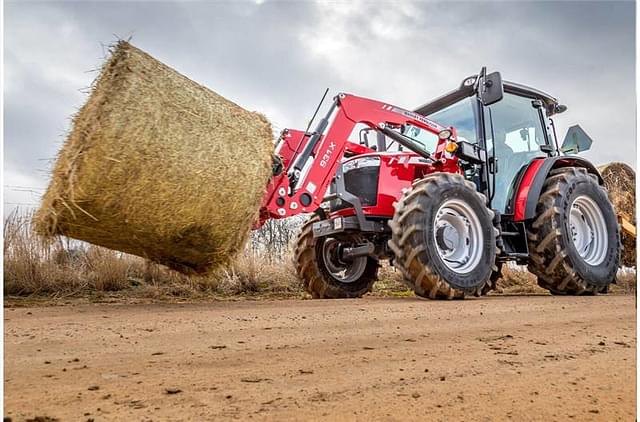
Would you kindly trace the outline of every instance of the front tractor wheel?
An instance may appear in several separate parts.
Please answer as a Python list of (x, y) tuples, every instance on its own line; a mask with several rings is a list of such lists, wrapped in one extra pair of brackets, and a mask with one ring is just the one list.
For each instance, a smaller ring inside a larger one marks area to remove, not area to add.
[(394, 264), (403, 275), (404, 280), (419, 296), (435, 299), (463, 298), (465, 294), (480, 295), (486, 293), (491, 285), (491, 276), (498, 271), (495, 264), (497, 251), (496, 242), (498, 231), (493, 225), (494, 213), (487, 206), (487, 198), (476, 190), (475, 185), (457, 174), (435, 173), (414, 183), (411, 189), (405, 192), (395, 206), (396, 212), (391, 222), (392, 236), (389, 245), (395, 255)]
[(531, 257), (528, 269), (538, 277), (538, 284), (553, 294), (566, 295), (586, 295), (606, 292), (610, 283), (614, 281), (619, 263), (620, 235), (616, 215), (604, 189), (584, 168), (567, 167), (553, 170), (545, 183), (537, 205), (535, 218), (529, 227), (528, 238)]
[(320, 221), (315, 215), (304, 224), (296, 242), (295, 253), (295, 264), (298, 277), (302, 282), (306, 290), (315, 299), (354, 298), (360, 297), (371, 290), (376, 279), (379, 265), (377, 260), (367, 256), (362, 256), (347, 260), (341, 259), (341, 252), (343, 248), (356, 246), (363, 240), (356, 234), (347, 234), (337, 237), (328, 237), (314, 238), (312, 229), (313, 223)]

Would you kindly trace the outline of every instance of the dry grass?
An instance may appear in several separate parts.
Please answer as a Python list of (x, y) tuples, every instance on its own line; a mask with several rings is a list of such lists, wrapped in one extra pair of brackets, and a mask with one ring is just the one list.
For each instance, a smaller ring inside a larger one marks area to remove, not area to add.
[(233, 295), (245, 295), (269, 293), (276, 295), (301, 295), (303, 291), (302, 287), (296, 276), (292, 260), (288, 257), (285, 261), (278, 263), (272, 263), (262, 255), (243, 254), (228, 269), (224, 269), (218, 272), (218, 290), (224, 294)]
[[(528, 272), (525, 267), (518, 266), (504, 265), (502, 272), (503, 276), (498, 282), (497, 290), (489, 293), (493, 295), (498, 294), (547, 294), (548, 292), (538, 286), (535, 276)], [(402, 281), (402, 275), (391, 266), (383, 265), (379, 274), (380, 280), (376, 283), (373, 294), (396, 296), (403, 296), (412, 295), (413, 293)]]
[(412, 290), (408, 288), (406, 284), (403, 282), (401, 273), (391, 266), (384, 262), (381, 267), (378, 274), (378, 280), (374, 285), (373, 290), (371, 294), (382, 296), (411, 296), (414, 294)]
[(34, 235), (30, 228), (29, 219), (14, 213), (4, 221), (4, 293), (20, 295), (39, 293), (68, 292), (79, 288), (82, 284), (79, 274), (68, 270), (71, 264), (64, 262), (58, 262), (55, 258), (59, 256), (63, 246), (58, 242), (45, 242), (38, 236)]
[(526, 270), (526, 267), (511, 265), (507, 264), (502, 266), (502, 277), (498, 280), (496, 293), (509, 294), (548, 294), (548, 291), (539, 287), (537, 283), (537, 278), (531, 273)]
[(204, 274), (229, 263), (236, 254), (242, 252), (271, 174), (273, 139), (271, 126), (264, 116), (250, 112), (191, 80), (123, 40), (115, 46), (93, 85), (90, 97), (74, 118), (72, 128), (55, 164), (51, 181), (35, 219), (37, 229), (44, 235), (60, 234), (153, 260), (183, 272)]
[(161, 298), (166, 297), (196, 297), (200, 295), (227, 296), (278, 295), (302, 296), (301, 284), (296, 279), (291, 258), (286, 258), (278, 262), (272, 262), (266, 255), (247, 251), (230, 264), (206, 276), (187, 276), (139, 257), (80, 242), (58, 240), (49, 241), (34, 233), (30, 226), (31, 216), (14, 213), (4, 221), (4, 293), (11, 296), (37, 296), (60, 297), (117, 292), (122, 292), (133, 297)]
[[(502, 271), (502, 278), (498, 280), (497, 289), (489, 294), (496, 295), (504, 294), (509, 295), (542, 294), (544, 295), (549, 294), (547, 290), (538, 286), (537, 279), (532, 273), (528, 272), (525, 266), (520, 266), (508, 264), (503, 266)], [(413, 295), (413, 292), (402, 282), (402, 278), (399, 272), (387, 265), (383, 265), (379, 274), (379, 279), (374, 287), (373, 294), (387, 296), (402, 296)], [(619, 271), (617, 279), (617, 283), (610, 286), (610, 293), (615, 294), (636, 294), (636, 271), (630, 268), (626, 268)]]
[[(536, 277), (526, 270), (526, 266), (504, 265), (502, 271), (503, 276), (498, 282), (498, 290), (492, 294), (548, 294), (548, 291), (538, 286)], [(636, 273), (635, 269), (625, 268), (618, 271), (616, 284), (611, 284), (609, 292), (613, 294), (636, 294)]]
[[(285, 252), (274, 259), (274, 254), (259, 241), (253, 251), (250, 247), (231, 264), (206, 276), (188, 276), (135, 256), (113, 251), (100, 247), (67, 240), (45, 241), (30, 229), (31, 216), (14, 213), (4, 221), (4, 294), (15, 297), (50, 298), (80, 297), (101, 300), (111, 298), (115, 301), (134, 299), (171, 300), (176, 299), (200, 299), (239, 297), (246, 298), (281, 297), (308, 297), (296, 277), (291, 256)], [(498, 290), (490, 294), (549, 294), (537, 285), (536, 278), (523, 267), (504, 265), (503, 278), (498, 281)], [(414, 293), (403, 283), (399, 272), (385, 264), (379, 271), (379, 280), (375, 285), (372, 294), (380, 296), (410, 296)], [(611, 285), (611, 294), (636, 294), (636, 271), (629, 269), (619, 271), (617, 285)]]
[(637, 275), (636, 270), (629, 269), (625, 269), (618, 272), (617, 278), (617, 282), (615, 285), (611, 285), (610, 289), (611, 293), (624, 294), (628, 294), (637, 295)]

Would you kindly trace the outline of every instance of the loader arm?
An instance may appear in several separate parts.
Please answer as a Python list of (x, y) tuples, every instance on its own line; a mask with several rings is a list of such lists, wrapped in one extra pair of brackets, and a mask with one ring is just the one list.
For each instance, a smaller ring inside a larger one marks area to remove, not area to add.
[(445, 129), (451, 130), (451, 140), (456, 138), (455, 129), (442, 126), (417, 113), (377, 101), (346, 94), (339, 94), (334, 98), (334, 102), (326, 116), (320, 121), (314, 132), (306, 133), (301, 131), (285, 129), (281, 134), (276, 147), (274, 161), (274, 173), (263, 198), (259, 219), (255, 228), (259, 227), (270, 218), (284, 218), (303, 213), (315, 212), (323, 201), (325, 193), (346, 153), (356, 155), (376, 151), (367, 147), (347, 141), (356, 124), (363, 124), (386, 135), (419, 155), (432, 160), (436, 166), (441, 165), (440, 157), (447, 139), (441, 139), (433, 155), (424, 149), (421, 144), (391, 129), (396, 129), (406, 124), (410, 124), (438, 135)]

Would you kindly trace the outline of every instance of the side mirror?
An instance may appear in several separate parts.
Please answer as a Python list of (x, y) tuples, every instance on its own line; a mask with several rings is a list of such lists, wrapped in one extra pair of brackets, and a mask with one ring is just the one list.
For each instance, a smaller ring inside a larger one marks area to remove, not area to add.
[(581, 152), (589, 150), (592, 144), (592, 140), (579, 125), (574, 125), (569, 128), (566, 134), (561, 147), (561, 151), (566, 154), (577, 154)]
[(488, 106), (498, 102), (498, 101), (502, 100), (504, 93), (503, 85), (501, 76), (499, 72), (495, 72), (483, 77), (478, 86), (480, 99), (483, 105)]

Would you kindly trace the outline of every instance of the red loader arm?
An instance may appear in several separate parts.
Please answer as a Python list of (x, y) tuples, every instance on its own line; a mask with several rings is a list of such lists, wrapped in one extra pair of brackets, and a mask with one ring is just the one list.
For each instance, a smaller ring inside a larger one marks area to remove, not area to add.
[[(441, 158), (447, 138), (440, 140), (436, 151), (432, 157), (421, 145), (391, 129), (410, 124), (438, 135), (445, 129), (451, 130), (451, 140), (456, 138), (455, 129), (444, 127), (416, 113), (377, 101), (346, 94), (339, 94), (326, 117), (322, 119), (313, 133), (285, 129), (281, 134), (275, 150), (274, 176), (270, 182), (264, 195), (260, 212), (260, 219), (256, 226), (260, 227), (268, 218), (282, 218), (315, 211), (323, 201), (324, 196), (345, 154), (357, 155), (376, 151), (347, 140), (355, 125), (361, 123), (381, 132), (409, 148), (418, 154), (431, 159), (438, 165), (442, 165)], [(329, 127), (329, 120), (333, 114), (335, 117)]]

